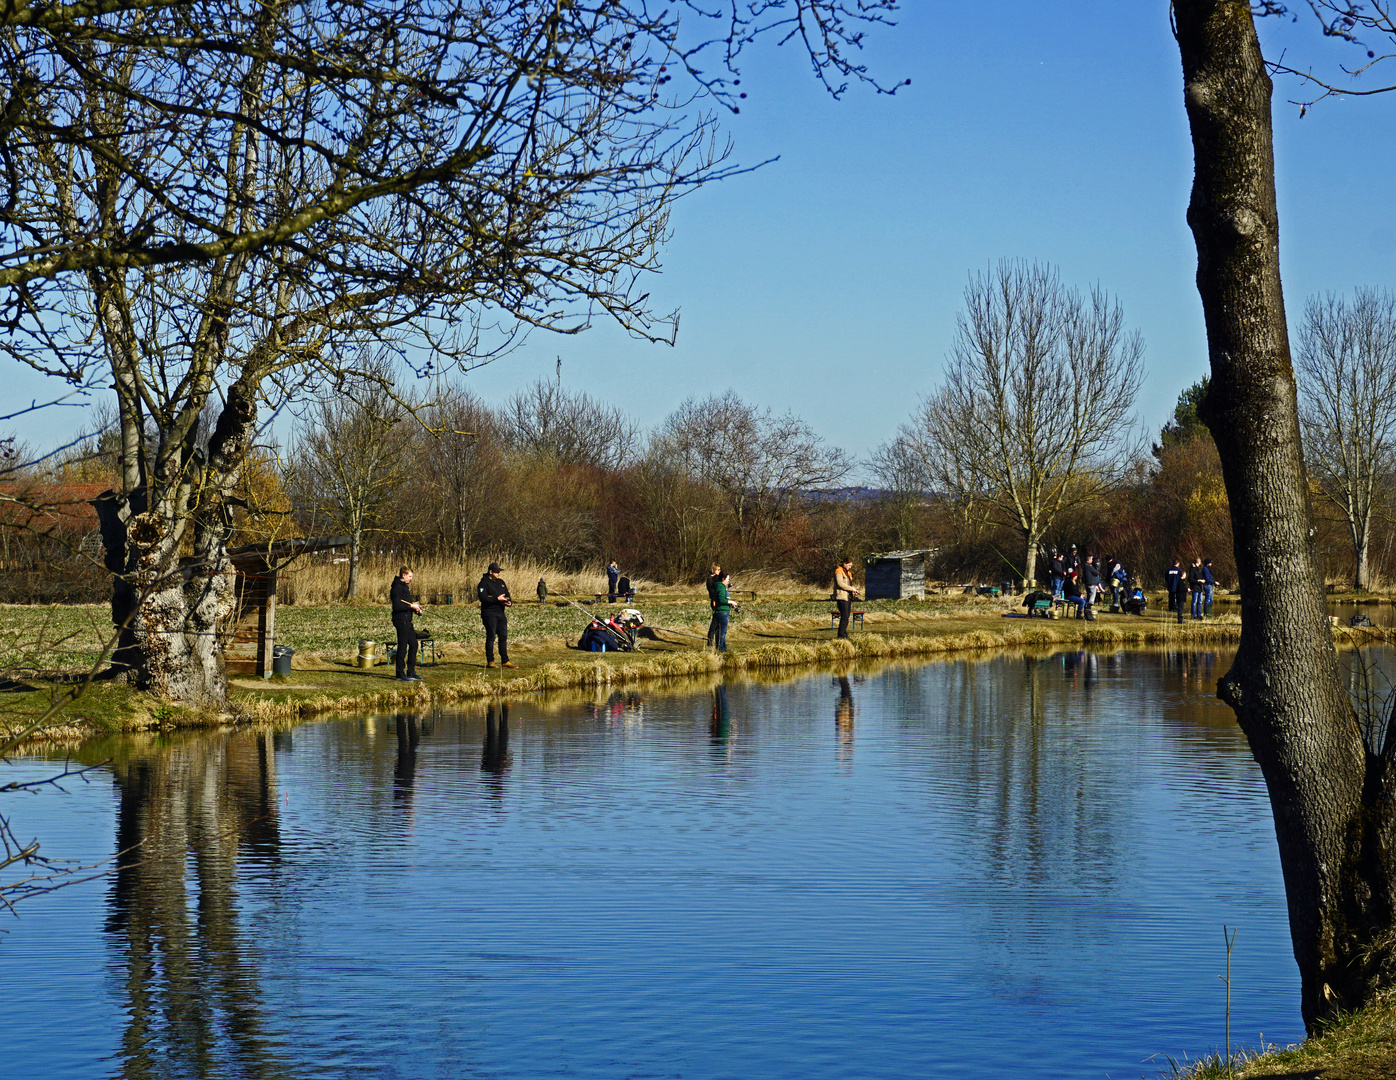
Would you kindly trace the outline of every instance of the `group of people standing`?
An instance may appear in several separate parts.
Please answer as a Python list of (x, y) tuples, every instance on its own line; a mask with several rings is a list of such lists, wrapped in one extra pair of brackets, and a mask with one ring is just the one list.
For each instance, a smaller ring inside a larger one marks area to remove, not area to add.
[(1192, 564), (1185, 568), (1179, 559), (1174, 559), (1166, 574), (1170, 613), (1175, 611), (1179, 622), (1183, 621), (1185, 608), (1189, 607), (1189, 595), (1191, 619), (1200, 620), (1211, 613), (1215, 582), (1211, 560), (1195, 556)]
[(1112, 610), (1122, 610), (1125, 606), (1129, 583), (1129, 576), (1120, 560), (1106, 557), (1103, 568), (1101, 558), (1087, 551), (1083, 557), (1073, 544), (1067, 553), (1053, 552), (1049, 564), (1049, 575), (1052, 598), (1076, 602), (1078, 618), (1094, 621), (1093, 608), (1108, 591), (1112, 598)]
[[(418, 683), (423, 679), (415, 672), (419, 649), (419, 638), (414, 626), (414, 616), (423, 614), (422, 605), (413, 599), (410, 588), (414, 573), (408, 565), (402, 565), (390, 588), (391, 615), (396, 637), (395, 669), (397, 681)], [(511, 669), (516, 667), (508, 658), (508, 627), (507, 610), (512, 604), (508, 587), (501, 577), (503, 567), (492, 561), (477, 585), (477, 594), (485, 637), (486, 668), (496, 668), (495, 647), (497, 642), (501, 667)], [(540, 580), (540, 601), (545, 594), (545, 585)]]

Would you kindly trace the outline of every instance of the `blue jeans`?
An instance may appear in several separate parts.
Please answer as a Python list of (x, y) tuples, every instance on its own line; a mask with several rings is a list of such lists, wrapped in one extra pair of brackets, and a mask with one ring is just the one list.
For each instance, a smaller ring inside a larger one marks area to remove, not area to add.
[(1051, 592), (1053, 597), (1060, 597), (1062, 594), (1062, 590), (1064, 579), (1057, 577), (1051, 577), (1050, 582)]
[(1203, 614), (1203, 605), (1204, 595), (1202, 591), (1196, 591), (1191, 593), (1191, 613), (1193, 618), (1201, 619)]
[(1210, 611), (1213, 603), (1213, 595), (1214, 585), (1210, 583), (1205, 585), (1205, 599), (1204, 601), (1206, 610)]
[(715, 632), (713, 641), (718, 652), (727, 652), (726, 638), (730, 613), (724, 610), (716, 609), (713, 616), (713, 621)]

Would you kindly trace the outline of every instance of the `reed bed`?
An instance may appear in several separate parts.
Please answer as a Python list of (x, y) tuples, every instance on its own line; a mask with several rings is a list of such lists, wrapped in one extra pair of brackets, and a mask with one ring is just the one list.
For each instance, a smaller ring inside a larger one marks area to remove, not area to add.
[[(414, 567), (413, 593), (428, 599), (452, 594), (456, 603), (473, 601), (477, 584), (490, 563), (497, 560), (505, 569), (503, 576), (518, 598), (534, 598), (539, 579), (545, 580), (551, 593), (590, 595), (607, 588), (605, 564), (597, 563), (573, 571), (526, 558), (517, 559), (495, 555), (475, 555), (463, 560), (437, 558), (421, 559), (373, 554), (365, 556), (358, 567), (358, 594), (352, 600), (344, 600), (348, 579), (348, 561), (311, 558), (294, 562), (279, 574), (279, 595), (282, 603), (311, 606), (348, 604), (369, 605), (386, 603), (390, 584), (404, 562)], [(638, 591), (659, 591), (659, 583), (631, 575), (631, 585)]]

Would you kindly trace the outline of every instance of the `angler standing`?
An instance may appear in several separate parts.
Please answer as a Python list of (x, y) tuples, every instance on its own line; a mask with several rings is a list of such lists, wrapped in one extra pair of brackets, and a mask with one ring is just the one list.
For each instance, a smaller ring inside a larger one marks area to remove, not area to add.
[(393, 579), (390, 588), (391, 616), (396, 635), (396, 650), (395, 663), (397, 680), (406, 682), (423, 681), (415, 672), (415, 667), (418, 650), (418, 640), (413, 624), (413, 614), (423, 614), (421, 605), (413, 601), (409, 587), (414, 575), (410, 567), (402, 565), (398, 576)]
[(853, 601), (859, 597), (853, 577), (853, 559), (847, 556), (835, 567), (833, 585), (833, 599), (839, 614), (837, 637), (847, 639), (848, 631)]
[(717, 595), (716, 586), (720, 583), (722, 576), (722, 569), (719, 563), (714, 562), (711, 566), (709, 576), (707, 580), (707, 592), (712, 614), (707, 634), (707, 647), (716, 647), (718, 620), (716, 609), (717, 603)]
[(481, 617), (485, 632), (486, 668), (495, 668), (494, 648), (497, 637), (499, 647), (499, 654), (502, 667), (511, 669), (517, 667), (508, 660), (507, 633), (507, 608), (512, 605), (508, 588), (500, 576), (503, 568), (497, 563), (492, 562), (477, 586), (477, 594), (481, 607)]

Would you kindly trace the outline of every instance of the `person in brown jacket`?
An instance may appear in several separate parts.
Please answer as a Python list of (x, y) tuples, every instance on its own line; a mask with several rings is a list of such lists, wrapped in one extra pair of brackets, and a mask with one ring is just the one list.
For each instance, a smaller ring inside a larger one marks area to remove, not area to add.
[(833, 597), (839, 613), (837, 638), (847, 638), (853, 600), (858, 599), (858, 593), (853, 577), (853, 558), (845, 558), (834, 570)]

